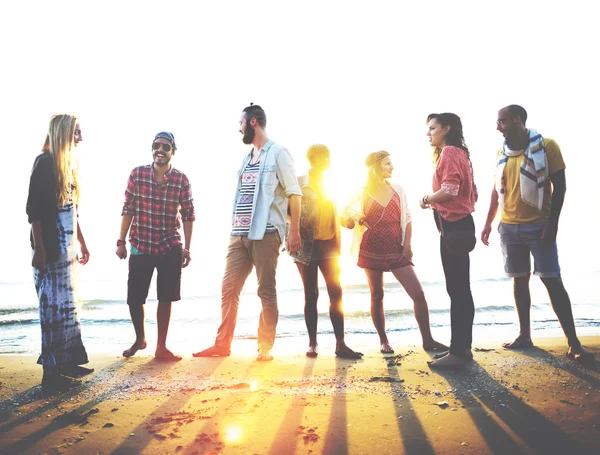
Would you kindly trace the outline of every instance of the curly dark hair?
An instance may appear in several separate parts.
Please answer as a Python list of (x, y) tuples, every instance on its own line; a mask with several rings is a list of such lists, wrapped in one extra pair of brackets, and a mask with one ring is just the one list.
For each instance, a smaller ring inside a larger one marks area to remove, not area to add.
[[(449, 126), (450, 128), (445, 137), (446, 144), (460, 148), (465, 151), (470, 161), (470, 155), (469, 150), (465, 143), (462, 124), (460, 117), (453, 113), (441, 113), (439, 114), (433, 113), (428, 115), (427, 119), (427, 123), (434, 119), (443, 127)], [(433, 153), (433, 160), (436, 164), (439, 159), (442, 149), (436, 146)]]

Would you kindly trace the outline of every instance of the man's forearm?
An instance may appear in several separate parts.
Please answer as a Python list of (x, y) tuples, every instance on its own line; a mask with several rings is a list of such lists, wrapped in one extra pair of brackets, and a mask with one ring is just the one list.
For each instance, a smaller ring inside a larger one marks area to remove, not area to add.
[(289, 197), (290, 213), (290, 231), (299, 231), (300, 222), (301, 206), (301, 196), (297, 195), (292, 195)]
[(192, 234), (193, 230), (193, 221), (184, 221), (183, 223), (184, 239), (184, 249), (188, 250), (189, 251), (191, 247)]
[(125, 240), (131, 224), (133, 219), (133, 215), (123, 215), (120, 230), (119, 240)]
[(563, 207), (566, 190), (566, 181), (564, 169), (550, 176), (553, 188), (551, 200), (551, 210), (549, 220), (557, 224)]
[(499, 205), (498, 196), (496, 189), (495, 188), (492, 192), (490, 200), (490, 204), (486, 221), (486, 224), (491, 224), (495, 218), (496, 217)]

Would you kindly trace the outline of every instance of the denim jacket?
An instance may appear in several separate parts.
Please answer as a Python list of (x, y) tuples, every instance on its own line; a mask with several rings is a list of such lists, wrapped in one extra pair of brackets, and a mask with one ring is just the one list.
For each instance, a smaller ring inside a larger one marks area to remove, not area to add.
[[(309, 265), (311, 261), (313, 248), (315, 239), (316, 226), (318, 213), (318, 195), (310, 185), (309, 174), (297, 178), (303, 194), (301, 208), (300, 226), (301, 246), (299, 250), (292, 255), (294, 261), (305, 265)], [(334, 203), (335, 231), (335, 238), (339, 252), (340, 248), (340, 234), (339, 225), (337, 221), (337, 208)]]
[[(303, 196), (297, 180), (292, 156), (286, 148), (270, 140), (262, 148), (259, 168), (258, 183), (255, 189), (252, 211), (252, 222), (248, 236), (249, 240), (262, 240), (268, 223), (276, 228), (282, 242), (285, 240), (288, 199), (290, 195), (296, 195)], [(241, 184), (241, 176), (252, 157), (251, 151), (243, 160), (237, 175), (237, 184), (232, 213), (232, 225), (235, 217), (235, 208), (239, 195)]]

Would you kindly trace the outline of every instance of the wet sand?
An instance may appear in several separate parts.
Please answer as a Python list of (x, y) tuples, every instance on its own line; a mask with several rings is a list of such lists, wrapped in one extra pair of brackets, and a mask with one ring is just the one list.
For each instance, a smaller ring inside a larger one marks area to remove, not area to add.
[[(164, 364), (153, 359), (150, 347), (129, 360), (112, 354), (90, 355), (95, 372), (83, 378), (83, 385), (66, 393), (45, 396), (40, 387), (41, 369), (33, 356), (0, 356), (0, 453), (5, 454), (296, 454), (439, 454), (600, 453), (600, 362), (584, 367), (567, 357), (564, 338), (536, 338), (536, 347), (525, 351), (506, 351), (498, 341), (475, 344), (474, 362), (462, 371), (431, 371), (425, 362), (431, 357), (417, 346), (396, 346), (396, 355), (384, 356), (373, 350), (363, 350), (365, 357), (360, 361), (336, 359), (332, 352), (323, 350), (316, 359), (304, 357), (304, 345), (285, 355), (279, 349), (273, 362), (256, 362), (252, 341), (235, 341), (231, 358), (199, 359), (185, 353), (184, 361)], [(600, 337), (582, 337), (582, 343), (600, 359)]]

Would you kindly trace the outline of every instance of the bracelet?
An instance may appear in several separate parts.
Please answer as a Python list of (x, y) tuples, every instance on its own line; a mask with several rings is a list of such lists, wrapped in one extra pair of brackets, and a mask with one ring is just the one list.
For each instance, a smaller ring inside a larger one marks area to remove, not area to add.
[(190, 250), (185, 248), (184, 247), (183, 251), (189, 253), (190, 253)]
[(121, 239), (117, 240), (117, 246), (124, 246), (126, 245), (126, 241), (124, 240), (119, 240)]

